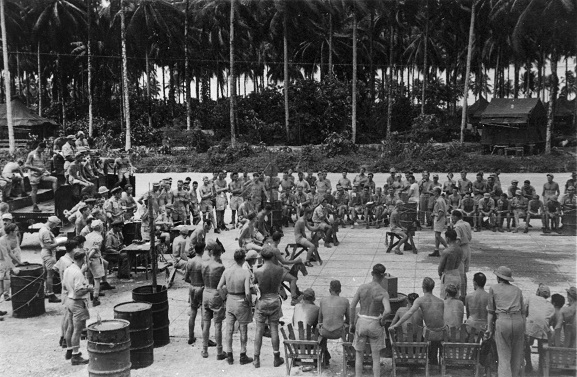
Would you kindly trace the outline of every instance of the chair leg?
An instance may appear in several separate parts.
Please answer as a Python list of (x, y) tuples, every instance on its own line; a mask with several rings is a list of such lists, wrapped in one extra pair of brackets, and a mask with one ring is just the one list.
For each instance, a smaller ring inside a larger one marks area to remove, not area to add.
[(345, 348), (343, 345), (343, 358), (342, 373), (343, 377), (346, 377), (347, 373), (347, 353)]
[(427, 356), (425, 367), (425, 377), (429, 377), (429, 361)]
[(290, 373), (292, 365), (292, 358), (290, 358), (287, 350), (287, 346), (285, 344), (285, 356), (286, 370), (287, 376), (290, 376)]

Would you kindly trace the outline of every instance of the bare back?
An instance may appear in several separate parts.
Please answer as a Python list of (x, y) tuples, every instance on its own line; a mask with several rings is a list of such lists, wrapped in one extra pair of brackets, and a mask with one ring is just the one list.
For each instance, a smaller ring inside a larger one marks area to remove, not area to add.
[(425, 295), (416, 299), (413, 305), (421, 309), (423, 315), (423, 319), (425, 324), (428, 328), (435, 329), (439, 329), (444, 327), (444, 301), (441, 299), (430, 294), (425, 294)]
[(359, 286), (357, 293), (359, 297), (360, 305), (360, 309), (359, 314), (362, 315), (377, 317), (381, 315), (384, 311), (383, 300), (385, 297), (388, 301), (389, 296), (387, 292), (380, 284), (373, 282)]
[(225, 271), (225, 267), (220, 263), (211, 259), (210, 261), (204, 262), (202, 266), (202, 275), (205, 287), (208, 288), (216, 289), (221, 277)]
[(229, 293), (236, 294), (246, 294), (245, 285), (249, 288), (250, 282), (250, 272), (242, 267), (236, 264), (228, 269), (226, 269), (223, 275), (225, 284)]
[(189, 280), (191, 285), (196, 286), (204, 286), (203, 276), (202, 275), (202, 271), (203, 263), (202, 256), (196, 255), (193, 259), (189, 259), (186, 267), (185, 280)]
[(279, 288), (282, 282), (284, 274), (284, 269), (281, 267), (272, 263), (266, 263), (254, 272), (255, 280), (258, 284), (261, 295), (273, 293), (278, 293)]

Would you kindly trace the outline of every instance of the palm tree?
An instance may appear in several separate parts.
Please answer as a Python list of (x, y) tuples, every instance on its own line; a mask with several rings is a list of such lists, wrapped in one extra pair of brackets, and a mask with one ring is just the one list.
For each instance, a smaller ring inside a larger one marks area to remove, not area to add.
[(12, 156), (15, 152), (15, 138), (14, 133), (12, 112), (11, 99), (11, 84), (8, 55), (8, 41), (6, 25), (5, 6), (5, 0), (0, 0), (0, 20), (2, 36), (2, 44), (4, 68), (4, 78), (6, 101), (7, 121), (9, 145), (9, 152)]
[(125, 150), (128, 151), (131, 147), (131, 127), (130, 108), (129, 97), (128, 80), (127, 65), (126, 42), (126, 26), (125, 5), (124, 0), (120, 0), (120, 9), (121, 31), (121, 43), (122, 65), (122, 76), (123, 104), (125, 124)]
[(89, 123), (89, 136), (92, 137), (93, 135), (93, 106), (92, 83), (92, 10), (92, 0), (87, 0), (87, 30), (88, 34), (87, 41), (87, 77), (88, 97), (89, 105), (88, 109)]
[(466, 70), (464, 80), (464, 84), (462, 105), (462, 109), (460, 139), (460, 143), (463, 144), (464, 142), (464, 133), (466, 125), (467, 103), (467, 99), (469, 88), (469, 82), (471, 67), (471, 60), (473, 45), (475, 22), (475, 0), (473, 0), (471, 7), (471, 14), (469, 30), (468, 43), (467, 53)]
[(235, 103), (236, 91), (235, 64), (235, 45), (234, 47), (235, 39), (235, 0), (230, 0), (230, 19), (229, 46), (230, 53), (229, 84), (230, 116), (231, 147), (236, 145), (236, 139), (235, 135), (236, 131)]

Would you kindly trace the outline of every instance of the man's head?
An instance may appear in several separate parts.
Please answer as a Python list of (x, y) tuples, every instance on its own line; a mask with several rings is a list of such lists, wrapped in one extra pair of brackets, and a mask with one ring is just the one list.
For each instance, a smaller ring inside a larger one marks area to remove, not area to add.
[(453, 284), (449, 284), (445, 287), (445, 291), (448, 297), (455, 298), (458, 292), (458, 288)]
[(125, 185), (125, 191), (127, 195), (132, 195), (133, 193), (133, 187), (131, 185), (127, 185), (126, 187)]
[(368, 176), (369, 181), (372, 181), (374, 176), (373, 173), (368, 173), (367, 178)]
[(4, 229), (5, 233), (9, 236), (13, 236), (18, 228), (16, 224), (9, 224), (4, 227)]
[(313, 196), (316, 192), (316, 186), (312, 185), (310, 187), (311, 194), (313, 194)]
[(260, 178), (260, 174), (257, 172), (256, 171), (253, 175), (253, 179), (256, 180), (258, 180)]
[(204, 220), (203, 227), (206, 232), (211, 228), (211, 221), (209, 220)]
[(13, 218), (13, 216), (9, 213), (4, 213), (1, 218), (3, 222), (4, 226), (6, 226), (10, 224), (12, 224)]
[(451, 213), (451, 218), (454, 224), (455, 223), (462, 219), (463, 215), (461, 211), (459, 210), (453, 210)]
[(183, 186), (183, 182), (182, 180), (178, 180), (177, 183), (177, 188), (178, 190), (182, 190)]
[(443, 190), (439, 187), (435, 187), (433, 190), (433, 194), (436, 196), (440, 196), (442, 191)]
[(526, 187), (530, 186), (530, 180), (525, 180), (524, 183), (525, 188)]
[(394, 189), (391, 187), (389, 187), (388, 190), (388, 194), (391, 196), (395, 195), (394, 194)]
[(204, 176), (203, 179), (203, 184), (206, 186), (210, 185), (209, 184), (209, 178), (206, 176)]
[(467, 175), (467, 172), (464, 170), (463, 169), (460, 173), (461, 177), (461, 179), (465, 180)]
[(271, 204), (266, 204), (264, 208), (264, 210), (267, 214), (271, 212), (272, 211), (272, 207)]
[(363, 192), (365, 195), (369, 195), (369, 188), (368, 186), (364, 186), (363, 188)]
[(44, 142), (40, 142), (37, 147), (36, 150), (39, 152), (43, 152), (46, 148), (46, 143)]
[(79, 163), (84, 161), (85, 155), (83, 152), (77, 152), (75, 155), (75, 161)]
[(483, 273), (479, 272), (475, 273), (473, 278), (474, 286), (481, 288), (484, 288), (487, 279), (485, 275)]
[(573, 286), (566, 290), (569, 303), (570, 304), (573, 302), (577, 301), (577, 288)]
[(346, 178), (348, 173), (346, 172), (348, 171), (343, 171), (342, 176), (344, 178)]
[(122, 190), (120, 187), (116, 187), (112, 189), (111, 192), (116, 199), (120, 199), (121, 198)]
[(206, 243), (205, 250), (207, 250), (210, 256), (215, 257), (213, 258), (217, 259), (221, 256), (222, 252), (222, 250), (219, 246), (216, 241), (212, 240), (207, 240)]
[(255, 264), (259, 256), (258, 252), (256, 250), (252, 250), (252, 249), (247, 252), (245, 257), (245, 261), (249, 263), (251, 266)]
[(518, 180), (513, 180), (512, 179), (511, 184), (513, 187), (517, 187), (518, 184)]
[(71, 253), (73, 251), (78, 247), (78, 243), (74, 240), (68, 240), (65, 245), (65, 248), (67, 253)]
[(575, 187), (573, 186), (569, 186), (567, 189), (568, 194), (570, 195), (574, 195), (575, 193)]
[(192, 183), (192, 187), (194, 190), (198, 189), (198, 183), (199, 182), (195, 181)]
[(115, 231), (113, 232), (119, 233), (122, 231), (124, 224), (124, 222), (120, 219), (118, 219), (112, 222), (112, 229)]
[(521, 197), (522, 195), (522, 191), (520, 190), (516, 190), (515, 193), (516, 196)]
[(308, 301), (306, 302), (312, 303), (315, 301), (316, 297), (314, 290), (310, 288), (307, 288), (303, 293), (303, 301)]
[(244, 249), (236, 249), (234, 253), (234, 258), (235, 262), (239, 265), (242, 265), (244, 262), (246, 257), (246, 253)]
[(390, 167), (390, 172), (391, 176), (392, 176), (394, 177), (396, 173), (396, 170), (393, 166), (391, 169)]
[(555, 309), (562, 309), (565, 304), (565, 298), (560, 294), (553, 294), (551, 297), (551, 302)]
[(445, 237), (447, 242), (450, 243), (456, 242), (457, 238), (457, 234), (455, 230), (453, 229), (448, 229), (445, 233)]
[(341, 284), (339, 280), (333, 280), (330, 282), (329, 291), (332, 294), (336, 294), (336, 295), (340, 294), (341, 290)]
[(86, 255), (85, 251), (82, 249), (77, 249), (74, 253), (73, 257), (74, 261), (78, 266), (82, 266), (84, 264)]
[(413, 175), (409, 175), (405, 176), (407, 177), (408, 182), (412, 184), (413, 183), (415, 182), (415, 179)]
[(551, 292), (549, 287), (543, 284), (539, 284), (538, 289), (537, 287), (536, 295), (542, 297), (546, 299), (550, 297), (551, 296)]
[(265, 245), (262, 250), (261, 252), (261, 256), (265, 261), (269, 261), (273, 258), (274, 254), (273, 249), (270, 245)]
[(280, 243), (281, 238), (283, 237), (283, 233), (278, 231), (275, 231), (272, 236), (272, 239), (275, 244), (276, 244)]
[(360, 170), (360, 174), (364, 174), (366, 171), (365, 167), (361, 167)]
[(373, 280), (380, 281), (384, 278), (386, 270), (386, 269), (384, 265), (379, 263), (379, 264), (374, 265), (371, 273), (373, 277)]
[(300, 180), (304, 179), (304, 173), (301, 171), (300, 170), (297, 174), (299, 179)]
[(238, 174), (237, 172), (233, 172), (231, 175), (231, 179), (234, 181), (237, 181), (238, 179)]
[(196, 257), (197, 256), (202, 257), (202, 256), (204, 253), (204, 252), (206, 245), (205, 243), (199, 243), (201, 244), (196, 244), (194, 249)]
[(423, 280), (422, 284), (422, 288), (425, 293), (429, 292), (433, 293), (432, 292), (435, 286), (435, 283), (433, 279), (429, 277), (425, 277)]
[(54, 216), (50, 216), (47, 221), (48, 226), (50, 229), (54, 228), (59, 225), (61, 221), (60, 220), (58, 217)]
[(439, 178), (439, 175), (437, 174), (433, 174), (433, 175), (432, 177), (434, 182), (437, 182)]
[(410, 304), (412, 305), (414, 302), (419, 296), (417, 293), (410, 293), (407, 297)]
[(401, 200), (397, 200), (395, 203), (395, 208), (399, 208), (405, 203)]
[(477, 173), (476, 178), (477, 182), (481, 182), (483, 179), (483, 174), (481, 173)]

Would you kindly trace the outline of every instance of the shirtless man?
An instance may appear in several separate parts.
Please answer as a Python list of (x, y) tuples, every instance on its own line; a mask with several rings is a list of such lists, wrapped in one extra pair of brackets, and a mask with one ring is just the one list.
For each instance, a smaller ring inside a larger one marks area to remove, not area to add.
[(310, 288), (306, 288), (302, 295), (302, 301), (296, 305), (295, 305), (293, 314), (292, 323), (295, 328), (298, 328), (298, 323), (303, 322), (303, 327), (310, 326), (317, 327), (320, 308), (314, 303), (316, 296), (314, 290)]
[[(206, 175), (203, 179), (203, 185), (199, 189), (199, 193), (201, 198), (200, 209), (203, 214), (203, 222), (207, 222), (208, 219), (211, 224), (215, 224), (212, 201), (213, 193), (213, 188), (209, 181), (208, 177)], [(220, 231), (216, 225), (214, 231), (216, 233), (220, 233)]]
[(25, 195), (24, 176), (23, 171), (24, 159), (19, 158), (14, 162), (7, 162), (2, 171), (2, 175), (0, 178), (0, 187), (3, 186), (2, 191), (3, 202), (7, 202), (10, 196), (12, 188), (17, 185), (20, 185), (21, 191), (20, 195), (22, 196)]
[(254, 360), (246, 355), (246, 347), (248, 339), (247, 332), (248, 323), (252, 322), (252, 300), (250, 288), (251, 276), (250, 272), (243, 268), (246, 254), (243, 249), (237, 249), (234, 253), (234, 259), (236, 264), (225, 271), (220, 280), (217, 289), (219, 291), (225, 286), (228, 292), (226, 303), (226, 326), (227, 330), (225, 335), (227, 363), (230, 365), (234, 364), (232, 348), (232, 344), (235, 322), (239, 322), (241, 348), (239, 361), (241, 365), (252, 363)]
[(339, 184), (337, 184), (337, 189), (333, 194), (335, 202), (335, 206), (337, 211), (337, 215), (341, 222), (342, 227), (345, 227), (345, 215), (348, 215), (348, 206), (350, 199), (349, 195), (345, 188)]
[(361, 166), (359, 174), (354, 178), (353, 183), (353, 184), (357, 184), (362, 188), (365, 184), (368, 179), (365, 174), (366, 170), (366, 168)]
[[(569, 304), (561, 309), (562, 323), (563, 328), (565, 337), (569, 337), (570, 341), (568, 347), (575, 347), (577, 338), (576, 339), (577, 318), (576, 314), (577, 304), (577, 288), (573, 286), (566, 290), (567, 294), (567, 303)], [(558, 328), (561, 325), (557, 325)]]
[(272, 210), (272, 206), (268, 203), (256, 216), (256, 227), (259, 232), (266, 238), (270, 235), (269, 230), (270, 228), (268, 223), (267, 225), (267, 219), (269, 219), (269, 216)]
[(473, 283), (474, 291), (466, 295), (465, 304), (467, 319), (465, 322), (467, 326), (476, 329), (485, 331), (487, 328), (487, 305), (490, 297), (489, 293), (485, 291), (486, 277), (483, 273), (479, 272), (473, 276)]
[[(352, 344), (356, 352), (355, 369), (355, 377), (361, 377), (362, 373), (364, 352), (367, 341), (370, 343), (373, 362), (373, 373), (375, 377), (380, 377), (380, 353), (381, 349), (385, 348), (385, 340), (386, 336), (384, 330), (385, 320), (391, 311), (388, 292), (381, 285), (384, 278), (386, 269), (384, 265), (380, 264), (376, 264), (372, 270), (372, 281), (359, 287), (352, 301), (350, 308), (350, 317), (354, 325), (350, 327), (350, 332), (355, 334), (353, 344)], [(356, 310), (356, 306), (360, 303), (360, 311), (357, 319)]]
[(460, 173), (462, 178), (457, 181), (457, 185), (459, 190), (459, 193), (463, 196), (467, 193), (471, 193), (472, 191), (472, 182), (468, 179), (467, 178), (467, 172), (464, 170)]
[[(404, 314), (413, 307), (414, 301), (420, 296), (416, 293), (410, 293), (407, 297), (407, 306), (399, 308), (396, 313), (392, 321), (393, 325), (397, 323)], [(406, 322), (410, 322), (413, 326), (418, 326), (423, 327), (423, 315), (421, 310), (417, 310), (402, 326), (404, 331), (406, 332)]]
[(282, 312), (281, 303), (278, 293), (281, 286), (284, 270), (272, 261), (274, 256), (272, 248), (264, 248), (261, 255), (265, 263), (254, 272), (255, 278), (255, 282), (258, 284), (261, 295), (260, 299), (256, 302), (254, 314), (254, 318), (256, 325), (254, 348), (254, 359), (253, 364), (255, 368), (260, 368), (260, 354), (265, 327), (265, 323), (268, 321), (270, 327), (272, 344), (274, 356), (274, 367), (279, 367), (284, 363), (284, 359), (280, 355), (280, 342), (278, 329), (279, 325), (279, 321), (283, 314)]
[(297, 287), (297, 283), (298, 277), (291, 274), (289, 265), (290, 266), (297, 264), (302, 264), (302, 260), (300, 257), (292, 260), (286, 260), (278, 248), (278, 246), (282, 237), (282, 233), (276, 231), (272, 236), (272, 242), (264, 246), (262, 250), (264, 251), (266, 249), (271, 250), (273, 254), (272, 262), (282, 267), (283, 267), (284, 271), (282, 279), (283, 282), (288, 282), (290, 286), (291, 296), (291, 305), (293, 306), (298, 303), (299, 295), (299, 291)]
[(41, 212), (37, 204), (37, 194), (39, 185), (42, 181), (51, 182), (53, 191), (56, 192), (58, 185), (57, 178), (50, 175), (46, 168), (45, 161), (46, 158), (44, 154), (47, 145), (43, 142), (40, 142), (37, 148), (28, 154), (24, 167), (28, 169), (31, 188), (31, 192), (30, 194), (33, 206), (33, 212)]
[(280, 186), (282, 190), (282, 192), (292, 192), (295, 184), (293, 180), (289, 179), (289, 175), (286, 171), (283, 175), (283, 177), (280, 182)]
[(242, 182), (238, 180), (238, 173), (235, 172), (231, 174), (231, 181), (228, 185), (228, 189), (231, 194), (230, 201), (230, 208), (232, 212), (231, 225), (236, 226), (236, 212), (239, 208), (242, 203), (243, 203), (243, 199), (241, 195), (243, 190), (242, 187)]
[(203, 260), (202, 258), (204, 253), (205, 244), (203, 243), (195, 246), (195, 256), (187, 261), (184, 278), (185, 281), (190, 283), (189, 292), (189, 298), (191, 311), (189, 319), (189, 335), (188, 344), (191, 345), (196, 341), (196, 337), (194, 335), (195, 323), (198, 309), (202, 306), (203, 297), (204, 283), (202, 274)]
[(249, 250), (255, 250), (259, 252), (262, 250), (262, 246), (255, 242), (255, 233), (254, 226), (256, 222), (256, 214), (250, 213), (247, 217), (247, 222), (242, 226), (238, 240), (239, 246), (244, 249), (248, 251)]
[[(302, 216), (297, 220), (294, 227), (295, 243), (307, 248), (307, 254), (305, 264), (305, 266), (309, 267), (313, 267), (311, 262), (313, 255), (317, 257), (317, 247), (312, 241), (312, 239), (306, 236), (306, 229), (312, 232), (318, 231), (317, 227), (311, 227), (307, 220), (309, 218), (311, 211), (309, 207), (305, 207), (303, 210)], [(318, 262), (322, 264), (322, 260)]]
[(449, 246), (443, 250), (438, 268), (438, 273), (441, 280), (441, 292), (440, 296), (442, 299), (446, 298), (445, 287), (450, 284), (454, 284), (457, 288), (457, 292), (460, 290), (461, 282), (461, 273), (463, 269), (462, 261), (463, 255), (462, 249), (457, 243), (457, 234), (455, 230), (450, 229), (445, 232), (446, 240)]
[(430, 362), (434, 365), (438, 365), (438, 360), (437, 355), (439, 354), (441, 342), (442, 341), (445, 327), (444, 320), (444, 301), (432, 294), (435, 284), (433, 279), (426, 277), (423, 280), (422, 287), (424, 295), (415, 300), (413, 305), (396, 324), (390, 326), (388, 330), (393, 330), (401, 325), (410, 318), (417, 310), (421, 309), (425, 325), (425, 328), (429, 330), (427, 340), (431, 341), (429, 355)]
[(308, 192), (310, 190), (310, 186), (308, 182), (304, 178), (304, 173), (301, 171), (299, 171), (298, 174), (298, 178), (296, 182), (295, 181), (295, 186), (297, 189), (297, 191), (300, 187), (304, 193)]
[(344, 190), (347, 192), (352, 189), (352, 185), (350, 179), (347, 178), (348, 171), (344, 171), (342, 174), (342, 179), (341, 177), (338, 181), (338, 185), (339, 183), (343, 189)]
[(472, 239), (472, 229), (469, 223), (463, 220), (463, 216), (461, 211), (455, 210), (451, 214), (452, 223), (454, 224), (454, 229), (457, 234), (457, 243), (460, 247), (463, 253), (462, 261), (463, 267), (459, 267), (461, 274), (461, 287), (460, 294), (462, 299), (464, 298), (467, 292), (467, 277), (466, 273), (468, 272), (471, 259), (470, 243)]
[(201, 354), (203, 358), (208, 358), (209, 335), (211, 322), (214, 318), (215, 326), (215, 336), (217, 351), (216, 360), (223, 360), (227, 357), (222, 348), (222, 322), (225, 316), (225, 311), (222, 294), (217, 290), (218, 284), (225, 270), (220, 258), (221, 254), (221, 249), (215, 241), (209, 240), (206, 244), (205, 250), (209, 252), (210, 260), (202, 263), (202, 277), (204, 284), (204, 289), (202, 295), (202, 312), (203, 326), (202, 330), (203, 338), (202, 352)]
[(175, 268), (180, 269), (185, 269), (187, 265), (188, 257), (189, 253), (186, 247), (187, 243), (187, 239), (190, 231), (186, 226), (181, 225), (179, 230), (179, 236), (175, 237), (172, 243), (172, 255), (174, 262)]
[(339, 296), (341, 291), (341, 284), (339, 280), (332, 280), (329, 289), (330, 296), (324, 298), (320, 301), (318, 319), (319, 333), (322, 337), (320, 345), (324, 353), (323, 361), (325, 366), (329, 366), (330, 354), (327, 348), (327, 339), (341, 339), (344, 326), (349, 326), (349, 315), (350, 305), (348, 299)]
[[(399, 211), (400, 207), (405, 203), (401, 200), (396, 200), (394, 208), (390, 216), (390, 232), (394, 233), (401, 237), (400, 241), (394, 249), (395, 254), (402, 255), (403, 253), (400, 248), (402, 246), (407, 242), (408, 238), (406, 231), (402, 226), (400, 222), (400, 218)], [(413, 251), (416, 252), (416, 247)]]
[(457, 298), (458, 292), (458, 286), (454, 284), (449, 284), (445, 286), (445, 295), (446, 297), (444, 301), (444, 321), (445, 325), (449, 328), (454, 327), (460, 329), (462, 322), (463, 324), (464, 310), (464, 306), (462, 301)]
[(228, 203), (227, 192), (228, 194), (228, 185), (226, 181), (226, 172), (224, 171), (219, 173), (218, 178), (213, 183), (215, 195), (216, 211), (216, 224), (215, 229), (224, 230), (228, 230), (225, 224), (224, 218), (224, 214)]

